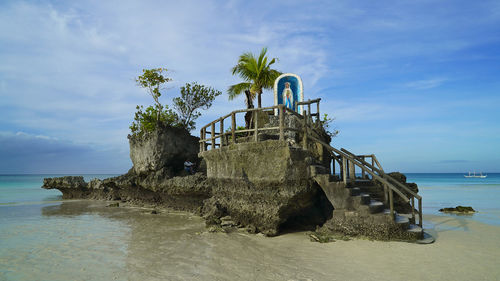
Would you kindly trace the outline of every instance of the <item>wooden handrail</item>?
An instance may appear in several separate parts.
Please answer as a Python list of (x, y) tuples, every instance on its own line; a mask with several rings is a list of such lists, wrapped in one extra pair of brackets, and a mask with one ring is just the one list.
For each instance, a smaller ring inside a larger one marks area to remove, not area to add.
[[(403, 185), (393, 178), (383, 172), (379, 176), (374, 172), (381, 172), (381, 171), (368, 163), (362, 159), (358, 159), (358, 157), (344, 149), (344, 151), (335, 149), (329, 145), (322, 141), (318, 139), (311, 136), (307, 136), (317, 142), (321, 144), (325, 147), (332, 152), (336, 153), (343, 158), (342, 166), (343, 168), (343, 178), (345, 182), (347, 176), (346, 171), (346, 159), (353, 162), (357, 166), (366, 172), (373, 176), (372, 178), (376, 179), (389, 188), (389, 202), (392, 215), (394, 206), (392, 192), (396, 192), (402, 199), (411, 204), (412, 210), (412, 218), (415, 219), (414, 214), (415, 208), (413, 198), (417, 198), (419, 205), (418, 209), (419, 219), (419, 226), (422, 227), (422, 197), (411, 190), (407, 187)], [(411, 200), (400, 190), (396, 186), (410, 193)]]
[[(419, 219), (419, 226), (422, 227), (422, 197), (411, 190), (390, 176), (386, 174), (382, 171), (376, 168), (372, 165), (361, 159), (355, 155), (344, 149), (338, 150), (334, 148), (322, 141), (318, 139), (311, 136), (307, 136), (317, 142), (321, 144), (329, 150), (336, 153), (340, 156), (342, 156), (343, 178), (345, 182), (347, 176), (346, 171), (346, 164), (345, 160), (347, 159), (352, 162), (366, 172), (373, 176), (372, 178), (376, 179), (385, 185), (390, 188), (389, 195), (389, 201), (392, 215), (393, 211), (393, 199), (392, 192), (396, 192), (401, 198), (411, 205), (412, 209), (412, 216), (414, 220), (414, 213), (415, 207), (413, 198), (417, 198), (419, 205), (418, 209)], [(411, 194), (411, 200), (400, 190), (396, 186)], [(378, 176), (375, 172), (379, 172)]]
[(406, 186), (405, 186), (401, 183), (392, 177), (388, 175), (382, 170), (376, 168), (362, 159), (358, 156), (355, 155), (343, 148), (341, 148), (342, 151), (354, 157), (359, 161), (370, 168), (376, 171), (383, 177), (388, 179), (392, 181), (401, 188), (412, 195), (413, 196), (419, 199), (421, 198), (421, 197)]
[[(301, 115), (293, 110), (282, 105), (278, 105), (267, 107), (236, 110), (205, 125), (200, 131), (200, 152), (205, 151), (208, 143), (212, 149), (219, 148), (229, 143), (229, 138), (224, 142), (224, 136), (231, 135), (233, 143), (236, 143), (236, 138), (237, 134), (242, 133), (252, 132), (254, 141), (259, 141), (258, 135), (260, 131), (278, 130), (279, 134), (279, 140), (284, 141), (284, 131), (294, 131), (303, 133), (303, 137), (302, 144), (304, 149), (308, 149), (308, 139), (318, 143), (325, 147), (331, 154), (335, 161), (337, 161), (341, 169), (340, 173), (344, 182), (347, 182), (347, 169), (349, 165), (349, 177), (355, 180), (355, 166), (358, 166), (362, 171), (363, 178), (366, 172), (384, 185), (384, 192), (387, 201), (387, 194), (392, 215), (394, 211), (393, 193), (395, 193), (405, 201), (410, 203), (412, 207), (412, 218), (415, 219), (415, 209), (419, 215), (419, 226), (422, 227), (422, 197), (392, 177), (386, 174), (375, 155), (356, 155), (343, 148), (339, 150), (320, 140), (321, 137), (314, 127), (311, 116), (316, 116), (316, 122), (319, 122), (319, 101), (322, 99), (316, 99), (296, 103), (296, 105), (308, 105), (308, 112), (304, 110)], [(269, 111), (268, 113), (276, 112), (277, 109), (279, 116), (279, 127), (259, 128), (258, 118), (254, 118), (254, 127), (250, 129), (236, 130), (236, 113), (257, 112), (262, 112)], [(295, 116), (301, 120), (302, 128), (295, 128), (285, 127), (284, 117), (285, 113)], [(224, 120), (231, 117), (231, 131), (227, 132), (223, 132), (224, 128)], [(317, 103), (317, 113), (312, 114), (310, 104)], [(215, 132), (215, 123), (220, 122), (219, 126), (221, 132)], [(418, 209), (415, 208), (414, 198), (418, 198)], [(371, 164), (366, 161), (365, 158), (371, 158)], [(214, 142), (220, 137), (220, 143)], [(209, 126), (211, 131), (206, 131)], [(211, 134), (207, 139), (207, 133)]]
[(321, 98), (316, 98), (318, 99), (304, 101), (295, 103), (298, 105), (306, 105), (314, 103), (317, 103), (321, 101)]

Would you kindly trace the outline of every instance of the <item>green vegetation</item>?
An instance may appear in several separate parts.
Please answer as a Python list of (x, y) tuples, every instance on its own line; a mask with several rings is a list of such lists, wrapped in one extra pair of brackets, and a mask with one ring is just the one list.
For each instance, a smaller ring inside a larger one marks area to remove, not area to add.
[(216, 97), (223, 93), (207, 86), (197, 84), (196, 82), (188, 83), (184, 86), (180, 88), (180, 97), (173, 98), (173, 106), (175, 111), (169, 108), (168, 105), (162, 105), (159, 100), (164, 84), (173, 80), (165, 75), (168, 69), (164, 68), (155, 68), (153, 69), (144, 69), (142, 74), (135, 79), (139, 86), (146, 89), (153, 98), (155, 105), (145, 108), (141, 105), (136, 107), (137, 111), (134, 116), (134, 120), (129, 128), (130, 128), (132, 136), (143, 136), (145, 133), (154, 131), (160, 124), (168, 126), (184, 128), (189, 131), (195, 128), (195, 120), (202, 114), (198, 111), (201, 109), (207, 110), (211, 106)]
[(320, 122), (324, 129), (327, 134), (332, 138), (337, 136), (339, 132), (339, 131), (333, 128), (331, 123), (336, 119), (334, 118), (330, 118), (326, 112), (323, 116), (323, 119), (320, 119)]
[(165, 68), (156, 68), (152, 69), (143, 69), (143, 75), (138, 76), (135, 80), (141, 88), (145, 88), (148, 92), (153, 98), (156, 105), (155, 105), (157, 112), (157, 121), (160, 120), (160, 114), (163, 110), (163, 107), (159, 101), (161, 94), (160, 90), (165, 88), (162, 88), (163, 84), (171, 81), (172, 79), (164, 76), (168, 70)]
[(271, 68), (271, 65), (275, 63), (278, 59), (272, 58), (268, 63), (268, 57), (266, 56), (267, 48), (263, 48), (259, 54), (258, 58), (249, 52), (242, 54), (239, 58), (237, 65), (232, 68), (232, 74), (234, 75), (238, 74), (245, 82), (244, 82), (230, 86), (228, 90), (229, 98), (231, 100), (245, 91), (246, 96), (247, 108), (253, 108), (253, 100), (257, 94), (258, 96), (258, 107), (261, 108), (261, 95), (264, 89), (272, 89), (274, 85), (274, 81), (282, 73)]
[(136, 107), (137, 111), (134, 116), (134, 120), (131, 126), (129, 127), (133, 136), (137, 136), (142, 137), (145, 133), (154, 131), (160, 123), (168, 126), (177, 127), (181, 127), (178, 121), (178, 117), (176, 113), (167, 106), (162, 111), (158, 111), (158, 106), (150, 106), (144, 109), (142, 105)]
[[(239, 131), (247, 129), (243, 126), (237, 126), (235, 130), (235, 137), (243, 137), (247, 134), (246, 133), (238, 132)], [(228, 133), (232, 132), (232, 127), (230, 127), (224, 132)], [(229, 135), (229, 139), (232, 139), (232, 135)]]
[(205, 110), (211, 107), (216, 97), (222, 94), (222, 92), (206, 86), (197, 84), (195, 81), (192, 84), (188, 83), (180, 89), (181, 96), (173, 99), (174, 107), (178, 114), (178, 120), (179, 124), (189, 130), (195, 129), (195, 121), (201, 114), (198, 109), (203, 109)]

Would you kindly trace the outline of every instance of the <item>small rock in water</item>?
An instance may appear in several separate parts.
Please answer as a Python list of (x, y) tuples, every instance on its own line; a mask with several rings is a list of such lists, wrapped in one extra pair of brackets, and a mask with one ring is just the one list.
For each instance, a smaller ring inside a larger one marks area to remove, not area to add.
[(217, 226), (213, 225), (215, 226), (211, 226), (208, 228), (208, 232), (213, 233), (223, 233), (227, 232), (222, 228), (223, 227)]
[(459, 213), (472, 213), (476, 212), (472, 207), (468, 206), (458, 206), (454, 208), (445, 208), (439, 209), (440, 212), (444, 212)]
[(152, 209), (151, 214), (158, 214), (158, 211), (157, 210), (153, 210)]
[(314, 233), (309, 233), (310, 241), (313, 242), (326, 243), (330, 242), (334, 242), (336, 241), (333, 234), (320, 232), (312, 232)]
[(108, 205), (106, 206), (108, 207), (119, 207), (119, 203), (112, 203)]

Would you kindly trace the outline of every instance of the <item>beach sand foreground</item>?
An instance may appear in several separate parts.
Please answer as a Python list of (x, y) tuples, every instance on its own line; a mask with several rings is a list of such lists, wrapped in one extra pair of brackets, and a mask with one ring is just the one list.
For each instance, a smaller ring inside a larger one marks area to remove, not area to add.
[(105, 207), (104, 202), (82, 200), (43, 207), (39, 225), (21, 224), (5, 230), (2, 237), (13, 243), (18, 236), (35, 237), (31, 240), (25, 239), (0, 255), (0, 260), (5, 268), (0, 278), (20, 280), (66, 280), (70, 275), (73, 280), (500, 280), (500, 227), (480, 223), (469, 218), (452, 215), (425, 216), (425, 225), (429, 233), (436, 237), (436, 242), (428, 245), (400, 242), (386, 242), (357, 239), (322, 244), (310, 241), (306, 232), (289, 233), (270, 238), (238, 231), (228, 234), (207, 232), (202, 218), (188, 213), (161, 210), (156, 216), (145, 208)]

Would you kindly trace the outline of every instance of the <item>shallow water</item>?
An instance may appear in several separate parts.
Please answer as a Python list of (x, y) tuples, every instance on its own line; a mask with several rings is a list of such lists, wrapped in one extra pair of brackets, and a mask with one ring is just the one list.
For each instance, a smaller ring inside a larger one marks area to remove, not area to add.
[(440, 214), (438, 210), (447, 207), (455, 207), (459, 205), (472, 207), (478, 212), (471, 215), (457, 215), (469, 219), (474, 220), (489, 224), (500, 225), (500, 173), (489, 173), (487, 178), (483, 179), (475, 178), (466, 178), (461, 174), (457, 173), (435, 174), (417, 174), (407, 173), (407, 182), (416, 182), (419, 188), (419, 193), (423, 198), (423, 209), (425, 214)]
[[(106, 207), (107, 202), (83, 200), (62, 201), (58, 191), (40, 189), (43, 176), (10, 176), (0, 176), (0, 280), (402, 280), (495, 280), (500, 274), (496, 261), (500, 258), (500, 229), (497, 216), (499, 207), (493, 202), (500, 186), (475, 184), (471, 187), (454, 183), (425, 185), (425, 181), (410, 174), (408, 180), (418, 182), (424, 199), (425, 226), (437, 239), (436, 243), (426, 246), (399, 242), (376, 242), (364, 240), (340, 241), (326, 244), (312, 243), (304, 232), (292, 233), (270, 238), (238, 232), (229, 234), (205, 232), (204, 222), (202, 218), (183, 212), (164, 211), (156, 215), (151, 214), (151, 209), (132, 207)], [(481, 212), (472, 216), (434, 215), (440, 207), (460, 205), (472, 205)], [(491, 225), (479, 223), (484, 221)]]

